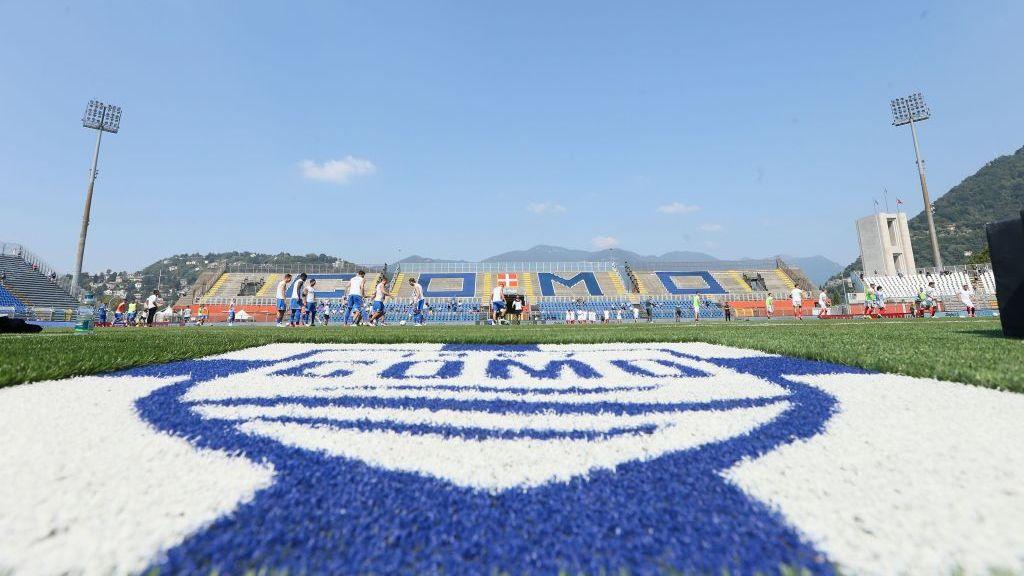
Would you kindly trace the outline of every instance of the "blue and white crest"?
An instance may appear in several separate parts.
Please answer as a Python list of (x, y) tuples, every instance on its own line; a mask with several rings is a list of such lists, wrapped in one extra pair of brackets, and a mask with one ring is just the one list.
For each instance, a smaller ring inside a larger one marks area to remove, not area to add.
[(755, 457), (783, 443), (821, 432), (835, 401), (817, 389), (782, 378), (779, 374), (846, 369), (705, 345), (613, 345), (585, 346), (325, 346), (302, 350), (281, 346), (266, 348), (263, 358), (250, 352), (181, 366), (191, 378), (138, 401), (139, 411), (151, 424), (206, 448), (242, 453), (252, 460), (271, 463), (277, 474), (273, 486), (258, 493), (254, 500), (169, 552), (164, 568), (178, 570), (237, 569), (260, 565), (303, 571), (453, 573), (584, 571), (588, 573), (625, 569), (634, 574), (661, 573), (666, 568), (739, 571), (774, 570), (782, 563), (830, 572), (829, 562), (774, 513), (724, 480), (719, 474), (743, 458)]

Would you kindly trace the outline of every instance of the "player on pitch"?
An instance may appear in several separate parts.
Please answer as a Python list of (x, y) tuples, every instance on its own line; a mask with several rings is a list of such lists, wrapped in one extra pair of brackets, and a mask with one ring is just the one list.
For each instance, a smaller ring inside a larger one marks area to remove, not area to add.
[(974, 298), (975, 292), (968, 284), (964, 284), (958, 294), (960, 300), (965, 309), (967, 317), (976, 317), (976, 308), (974, 302)]
[(368, 321), (371, 326), (384, 326), (385, 307), (384, 305), (385, 297), (392, 295), (386, 288), (388, 280), (384, 275), (381, 274), (374, 289), (374, 297), (372, 305), (372, 311)]
[(504, 282), (499, 281), (492, 291), (492, 321), (493, 325), (497, 326), (505, 308), (504, 295)]
[(830, 300), (824, 289), (821, 289), (819, 293), (818, 300), (819, 313), (818, 316), (820, 318), (825, 318), (828, 314), (828, 308), (831, 304)]
[(791, 301), (794, 312), (795, 318), (802, 320), (802, 309), (803, 295), (802, 290), (798, 287), (794, 287), (791, 292)]
[[(359, 270), (356, 275), (349, 280), (349, 288), (347, 294), (347, 304), (344, 322), (346, 326), (350, 325), (350, 319), (354, 319), (354, 324), (359, 325), (362, 319), (362, 312), (364, 293), (365, 275), (365, 271)], [(351, 313), (355, 311), (354, 315)]]
[(424, 293), (422, 285), (418, 283), (417, 278), (410, 278), (409, 281), (413, 291), (413, 301), (412, 318), (415, 326), (424, 326), (424, 319), (423, 314), (425, 303)]
[(292, 274), (288, 273), (284, 275), (282, 280), (278, 282), (276, 289), (277, 319), (276, 325), (279, 327), (283, 327), (283, 319), (287, 309), (286, 300), (286, 289), (292, 278)]

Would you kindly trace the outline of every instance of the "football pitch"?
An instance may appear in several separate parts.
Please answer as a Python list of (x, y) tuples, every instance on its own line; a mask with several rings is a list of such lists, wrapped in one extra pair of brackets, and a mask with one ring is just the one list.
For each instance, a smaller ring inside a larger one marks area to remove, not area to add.
[(851, 366), (870, 370), (965, 383), (1024, 393), (1024, 341), (1003, 338), (997, 319), (938, 319), (726, 322), (637, 324), (472, 326), (468, 325), (389, 326), (380, 328), (343, 326), (282, 328), (270, 326), (204, 326), (144, 328), (102, 328), (89, 335), (76, 335), (70, 330), (49, 330), (37, 335), (0, 336), (0, 387), (28, 382), (95, 374), (160, 363), (195, 358), (274, 343), (357, 343), (380, 344), (418, 343), (469, 344), (579, 344), (669, 342), (705, 342)]
[(1024, 496), (1024, 424), (1023, 341), (1002, 339), (998, 321), (938, 318), (911, 320), (776, 321), (587, 325), (322, 327), (224, 326), (99, 329), (85, 336), (66, 329), (0, 337), (0, 568), (1, 573), (164, 574), (696, 574), (1018, 574), (1024, 567)]

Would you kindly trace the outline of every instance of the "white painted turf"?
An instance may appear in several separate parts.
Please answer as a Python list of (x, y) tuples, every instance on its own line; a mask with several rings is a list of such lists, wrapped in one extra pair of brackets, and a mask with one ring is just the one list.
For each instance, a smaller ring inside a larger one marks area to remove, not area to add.
[[(823, 433), (734, 466), (724, 476), (749, 495), (768, 504), (847, 571), (860, 574), (944, 574), (961, 567), (969, 573), (986, 573), (991, 567), (1024, 570), (1024, 396), (925, 379), (873, 374), (859, 375), (795, 376), (789, 379), (819, 388), (838, 399), (838, 409)], [(158, 433), (139, 418), (133, 401), (178, 379), (85, 377), (0, 389), (0, 567), (21, 574), (112, 574), (142, 570), (163, 552), (273, 483), (274, 470), (234, 455), (197, 450), (185, 440)], [(458, 485), (487, 490), (522, 489), (735, 436), (767, 423), (790, 405), (783, 400), (754, 408), (686, 413), (653, 412), (631, 415), (574, 414), (501, 414), (456, 410), (339, 408), (280, 404), (217, 405), (215, 399), (271, 399), (280, 394), (327, 397), (477, 398), (487, 400), (551, 401), (551, 393), (433, 389), (429, 378), (397, 391), (373, 379), (371, 370), (345, 384), (311, 385), (303, 378), (268, 375), (292, 363), (279, 363), (272, 367), (195, 386), (186, 397), (203, 417), (234, 421), (245, 432), (387, 468), (443, 478)], [(565, 402), (609, 401), (657, 403), (773, 397), (784, 393), (778, 385), (694, 359), (683, 362), (712, 374), (709, 378), (691, 378), (685, 389), (664, 384), (651, 390), (612, 389), (598, 394), (557, 396)], [(659, 426), (650, 437), (614, 436), (601, 440), (475, 440), (265, 420), (276, 416), (462, 426), (500, 430), (604, 430), (646, 424)], [(703, 358), (765, 356), (761, 353), (705, 344), (542, 346), (542, 356), (558, 357), (571, 349), (591, 364), (604, 363), (609, 349), (643, 363), (655, 348), (670, 348)], [(217, 358), (280, 360), (310, 349), (311, 345), (279, 344), (225, 354)], [(436, 358), (439, 345), (375, 346), (380, 359), (398, 359), (397, 348), (422, 359)], [(328, 345), (322, 359), (352, 368), (348, 354), (367, 345)], [(596, 385), (565, 375), (542, 385), (546, 389)], [(478, 381), (471, 356), (461, 385)]]
[(17, 574), (122, 574), (144, 570), (156, 553), (179, 543), (184, 537), (231, 510), (272, 481), (273, 471), (244, 459), (196, 449), (183, 439), (156, 433), (136, 415), (133, 401), (173, 381), (154, 378), (121, 378), (83, 377), (0, 389), (0, 572), (9, 568)]

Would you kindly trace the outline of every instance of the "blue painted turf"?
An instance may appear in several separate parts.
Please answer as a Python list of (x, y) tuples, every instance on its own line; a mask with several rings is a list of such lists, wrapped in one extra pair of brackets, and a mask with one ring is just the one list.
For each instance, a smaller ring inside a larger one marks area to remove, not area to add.
[[(136, 403), (142, 417), (161, 431), (186, 438), (197, 447), (224, 451), (274, 465), (275, 482), (229, 516), (219, 519), (172, 549), (154, 567), (167, 574), (241, 573), (248, 569), (270, 568), (309, 574), (489, 574), (497, 570), (514, 574), (589, 573), (663, 574), (669, 569), (702, 573), (777, 573), (780, 565), (802, 566), (817, 574), (834, 573), (828, 558), (799, 537), (778, 515), (722, 479), (719, 474), (743, 458), (765, 454), (786, 443), (820, 434), (835, 408), (835, 400), (820, 390), (784, 379), (779, 375), (861, 372), (845, 367), (784, 357), (712, 359), (712, 363), (764, 378), (786, 389), (792, 409), (748, 434), (643, 462), (631, 462), (564, 483), (554, 483), (527, 490), (508, 490), (496, 494), (459, 487), (440, 479), (380, 469), (358, 461), (328, 456), (237, 431), (232, 422), (201, 419), (181, 398), (193, 385), (219, 377), (274, 363), (257, 361), (188, 361), (122, 372), (134, 375), (191, 375), (187, 381), (157, 390)], [(288, 398), (289, 403), (470, 409), (507, 412), (528, 409), (639, 413), (666, 406), (599, 403), (572, 406), (498, 401), (348, 398)], [(779, 398), (693, 403), (674, 407), (697, 410), (762, 405)], [(533, 347), (473, 346), (446, 346), (446, 351), (525, 351)], [(453, 428), (440, 433), (465, 437), (494, 437), (496, 431)], [(369, 429), (386, 425), (364, 422), (330, 423)], [(428, 432), (428, 427), (405, 426), (405, 432)], [(260, 404), (260, 399), (244, 399), (244, 404)], [(314, 350), (295, 357), (308, 359)]]

